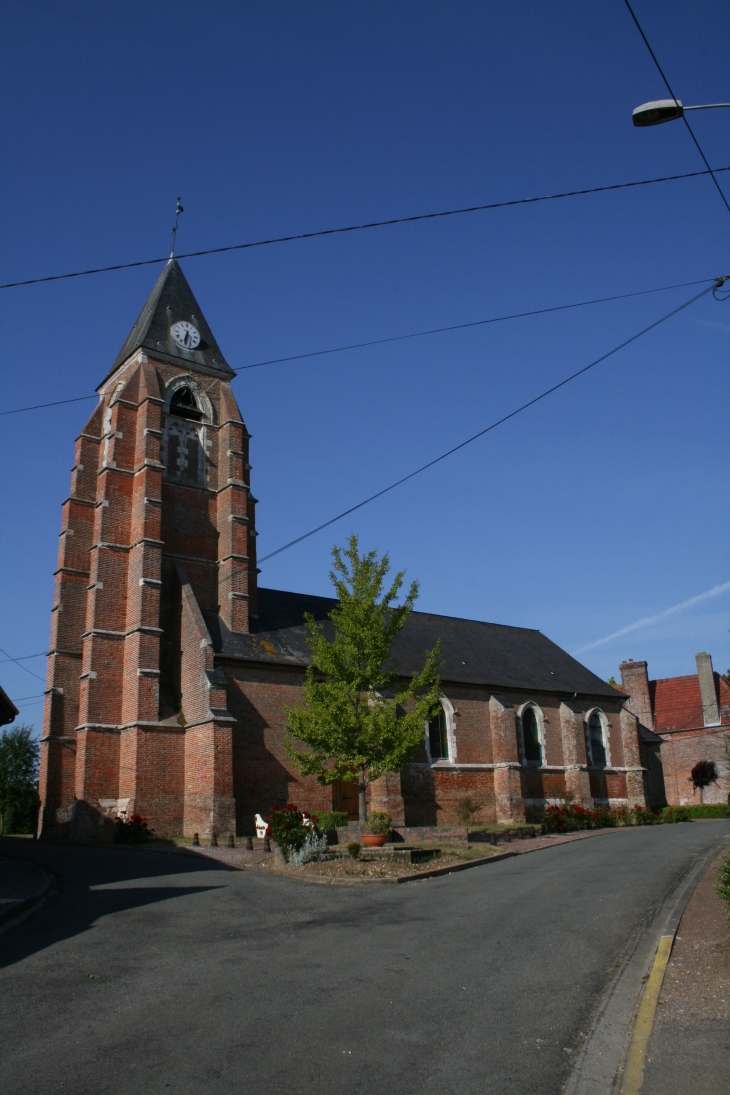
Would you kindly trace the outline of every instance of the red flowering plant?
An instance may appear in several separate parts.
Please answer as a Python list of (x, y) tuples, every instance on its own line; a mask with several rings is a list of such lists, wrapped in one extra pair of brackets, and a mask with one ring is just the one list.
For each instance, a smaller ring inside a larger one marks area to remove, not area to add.
[(284, 851), (287, 856), (291, 850), (298, 851), (303, 846), (308, 834), (316, 828), (317, 822), (317, 816), (298, 809), (295, 804), (288, 804), (282, 808), (275, 804), (271, 807), (269, 819), (268, 834)]
[(147, 819), (138, 814), (128, 816), (125, 814), (118, 816), (115, 822), (115, 842), (126, 844), (137, 844), (144, 843), (153, 837), (155, 831), (149, 828)]
[(568, 804), (563, 806), (551, 806), (547, 808), (543, 821), (543, 831), (547, 833), (561, 833), (573, 831), (630, 825), (643, 825), (659, 823), (662, 819), (661, 812), (657, 813), (650, 809), (636, 806), (630, 810), (624, 809), (612, 810), (606, 807), (599, 807), (593, 810), (586, 809), (579, 805)]

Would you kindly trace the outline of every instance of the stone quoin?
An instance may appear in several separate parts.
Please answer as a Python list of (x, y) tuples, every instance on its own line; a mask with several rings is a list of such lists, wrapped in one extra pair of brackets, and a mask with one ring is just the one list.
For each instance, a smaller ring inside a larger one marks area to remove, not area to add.
[[(254, 816), (289, 800), (311, 811), (343, 808), (355, 820), (358, 798), (353, 784), (322, 785), (295, 772), (284, 748), (286, 711), (300, 698), (308, 654), (303, 616), (309, 610), (326, 630), (333, 600), (257, 587), (255, 499), (250, 488), (249, 435), (229, 384), (234, 377), (176, 260), (170, 259), (99, 391), (100, 402), (77, 440), (70, 494), (63, 507), (42, 742), (40, 836), (105, 839), (118, 815), (142, 814), (158, 834), (254, 834)], [(443, 712), (424, 731), (423, 743), (403, 771), (384, 776), (369, 787), (369, 808), (387, 811), (401, 825), (453, 825), (465, 796), (479, 805), (478, 821), (518, 823), (537, 817), (567, 792), (583, 805), (633, 806), (646, 801), (638, 722), (621, 695), (536, 630), (413, 612), (396, 642), (393, 656), (404, 675), (416, 670), (438, 638), (442, 645)]]

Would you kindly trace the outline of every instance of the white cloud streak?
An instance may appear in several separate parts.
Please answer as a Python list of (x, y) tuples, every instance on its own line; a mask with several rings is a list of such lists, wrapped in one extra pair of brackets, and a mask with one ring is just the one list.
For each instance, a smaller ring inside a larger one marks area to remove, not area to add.
[(574, 655), (580, 654), (610, 642), (644, 627), (660, 622), (675, 614), (717, 597), (730, 591), (730, 580), (694, 597), (690, 598), (655, 615), (650, 617), (643, 618), (607, 636), (575, 650)]

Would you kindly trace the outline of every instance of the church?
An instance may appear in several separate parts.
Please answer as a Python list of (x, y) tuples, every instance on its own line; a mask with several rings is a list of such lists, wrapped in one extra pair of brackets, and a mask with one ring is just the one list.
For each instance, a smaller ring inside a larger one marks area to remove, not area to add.
[[(266, 813), (273, 802), (292, 802), (309, 811), (338, 809), (358, 818), (355, 784), (322, 785), (295, 772), (284, 747), (287, 710), (299, 699), (309, 656), (303, 614), (310, 611), (326, 630), (332, 599), (259, 587), (256, 559), (256, 500), (250, 486), (249, 434), (230, 387), (235, 373), (226, 361), (177, 261), (171, 257), (99, 390), (99, 404), (77, 439), (70, 493), (63, 506), (42, 742), (39, 837), (65, 837), (81, 812), (90, 839), (121, 814), (142, 814), (158, 835), (253, 834), (255, 813)], [(442, 708), (406, 768), (379, 778), (369, 788), (369, 808), (388, 811), (397, 826), (454, 825), (459, 802), (468, 797), (479, 806), (478, 821), (515, 824), (539, 819), (547, 805), (567, 794), (586, 807), (645, 805), (646, 799), (638, 723), (621, 694), (536, 630), (413, 612), (395, 643), (393, 655), (404, 676), (421, 667), (426, 652), (441, 641)]]

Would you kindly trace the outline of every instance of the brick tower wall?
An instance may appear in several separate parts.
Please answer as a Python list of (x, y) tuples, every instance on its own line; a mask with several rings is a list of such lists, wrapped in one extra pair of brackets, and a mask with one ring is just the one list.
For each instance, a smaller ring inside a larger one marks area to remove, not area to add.
[[(108, 834), (106, 820), (122, 812), (143, 814), (158, 832), (229, 830), (234, 826), (232, 790), (232, 718), (226, 708), (225, 687), (214, 668), (212, 648), (199, 655), (208, 630), (196, 636), (198, 659), (190, 656), (191, 613), (203, 628), (200, 607), (217, 611), (231, 631), (248, 632), (250, 607), (255, 607), (255, 502), (249, 489), (248, 434), (227, 380), (137, 352), (100, 389), (101, 401), (77, 441), (70, 497), (64, 502), (51, 636), (42, 748), (40, 833), (74, 835), (74, 818), (82, 812)], [(181, 386), (190, 387), (203, 414), (202, 422), (188, 422), (168, 413), (170, 397)]]

